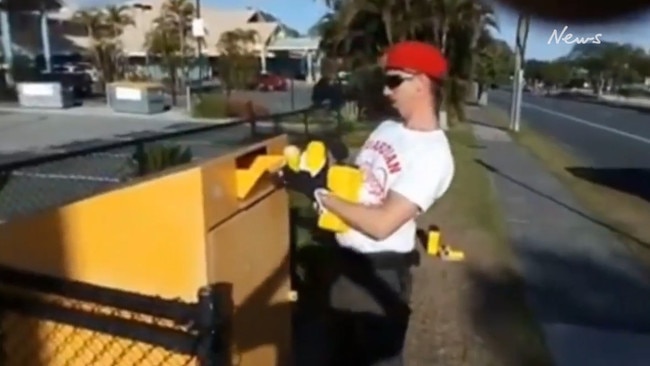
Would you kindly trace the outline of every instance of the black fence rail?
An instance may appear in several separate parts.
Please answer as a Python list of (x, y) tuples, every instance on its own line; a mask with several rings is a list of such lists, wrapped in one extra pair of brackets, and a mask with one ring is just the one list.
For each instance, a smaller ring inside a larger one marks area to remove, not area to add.
[(0, 365), (31, 366), (57, 365), (84, 366), (90, 365), (159, 366), (187, 365), (214, 366), (224, 365), (228, 363), (227, 328), (229, 287), (217, 284), (198, 289), (196, 302), (191, 303), (122, 291), (43, 275), (25, 272), (0, 266), (0, 302), (2, 311), (0, 333), (1, 352)]
[(18, 215), (24, 215), (76, 201), (105, 191), (117, 185), (191, 161), (199, 161), (221, 155), (247, 144), (278, 134), (286, 133), (299, 139), (326, 131), (336, 131), (341, 128), (340, 117), (335, 113), (321, 109), (311, 108), (297, 111), (235, 121), (227, 124), (200, 124), (166, 132), (142, 132), (124, 136), (118, 136), (110, 140), (75, 143), (65, 146), (52, 147), (58, 152), (45, 155), (36, 155), (19, 158), (9, 157), (0, 158), (0, 221), (7, 221)]

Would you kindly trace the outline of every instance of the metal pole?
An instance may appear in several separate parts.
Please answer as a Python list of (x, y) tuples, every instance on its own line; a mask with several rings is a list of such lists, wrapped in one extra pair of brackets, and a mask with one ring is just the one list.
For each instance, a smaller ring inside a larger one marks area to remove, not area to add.
[(522, 101), (524, 78), (524, 70), (520, 69), (518, 74), (516, 76), (518, 80), (518, 90), (517, 95), (515, 112), (514, 119), (514, 131), (519, 133), (520, 127), (521, 105)]
[(530, 18), (528, 15), (520, 14), (518, 21), (515, 49), (515, 69), (513, 75), (513, 95), (511, 105), (510, 124), (510, 128), (516, 132), (519, 132), (520, 126), (521, 104), (524, 79), (524, 60), (526, 44), (530, 23)]
[(292, 78), (290, 78), (290, 98), (291, 109), (292, 111), (295, 110), (295, 97), (294, 92), (295, 94), (294, 85), (294, 79)]
[(187, 81), (186, 67), (185, 60), (185, 27), (184, 20), (179, 15), (178, 17), (179, 27), (180, 55), (181, 77), (181, 81), (180, 86), (183, 87), (186, 85)]
[[(225, 309), (220, 309), (219, 303), (218, 290), (209, 285), (199, 290), (195, 324), (198, 331), (197, 358), (199, 366), (217, 366), (227, 364), (229, 348), (227, 339), (223, 339), (224, 324), (226, 313)], [(232, 285), (228, 284), (216, 284), (215, 287), (220, 286), (219, 295), (232, 296)]]
[(13, 43), (11, 35), (10, 19), (8, 10), (0, 9), (0, 31), (2, 42), (2, 49), (4, 57), (4, 62), (6, 66), (5, 75), (5, 82), (8, 87), (14, 87), (13, 70), (14, 63), (13, 60), (13, 52), (12, 45)]
[[(197, 50), (198, 54), (199, 72), (199, 81), (201, 81), (202, 83), (203, 73), (203, 67), (202, 46), (203, 38), (197, 38)], [(200, 0), (196, 0), (196, 18), (199, 19), (201, 18), (201, 2)]]
[(518, 53), (515, 47), (515, 63), (514, 70), (512, 76), (512, 92), (510, 113), (509, 118), (510, 116), (510, 120), (509, 129), (514, 130), (515, 123), (515, 119), (517, 103), (517, 96), (519, 89), (519, 73), (521, 66), (521, 61)]
[(47, 13), (44, 9), (39, 13), (41, 22), (41, 34), (43, 50), (43, 54), (45, 63), (45, 71), (49, 73), (52, 69), (51, 60), (51, 54), (49, 33), (49, 29)]

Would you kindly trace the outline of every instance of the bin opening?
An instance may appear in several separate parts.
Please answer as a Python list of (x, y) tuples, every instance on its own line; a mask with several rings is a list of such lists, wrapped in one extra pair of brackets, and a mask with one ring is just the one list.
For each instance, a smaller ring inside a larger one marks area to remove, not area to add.
[(267, 155), (268, 150), (266, 145), (261, 147), (257, 148), (243, 154), (235, 158), (235, 163), (236, 169), (249, 169), (253, 164), (257, 157)]
[[(235, 159), (236, 173), (236, 178), (237, 198), (241, 200), (246, 198), (255, 186), (261, 183), (263, 177), (268, 173), (278, 171), (285, 163), (285, 158), (281, 155), (268, 155), (268, 151), (266, 146), (264, 146), (241, 155)], [(270, 186), (272, 183), (271, 179), (266, 179), (264, 184)]]

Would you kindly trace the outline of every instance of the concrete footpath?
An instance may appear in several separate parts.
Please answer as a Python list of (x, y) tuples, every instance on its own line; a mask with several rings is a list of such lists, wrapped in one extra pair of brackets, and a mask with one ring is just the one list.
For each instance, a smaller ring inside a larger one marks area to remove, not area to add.
[(483, 165), (490, 174), (506, 218), (509, 237), (527, 285), (529, 302), (542, 327), (548, 345), (557, 366), (650, 366), (650, 276), (613, 235), (577, 203), (568, 190), (527, 151), (512, 141), (508, 133), (493, 126), (493, 122), (478, 108), (468, 109), (468, 118), (474, 125), (474, 132), (480, 146), (478, 163)]

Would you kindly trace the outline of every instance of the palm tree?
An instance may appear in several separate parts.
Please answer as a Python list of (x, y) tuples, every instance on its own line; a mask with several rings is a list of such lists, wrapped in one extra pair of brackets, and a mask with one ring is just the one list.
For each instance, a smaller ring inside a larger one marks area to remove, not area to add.
[(161, 9), (161, 17), (165, 18), (168, 26), (177, 29), (177, 35), (179, 40), (180, 64), (181, 71), (183, 74), (182, 82), (186, 82), (186, 78), (185, 57), (186, 59), (188, 49), (187, 44), (188, 36), (191, 26), (193, 16), (195, 11), (193, 3), (188, 0), (166, 0)]
[(77, 23), (83, 25), (85, 29), (87, 34), (92, 41), (98, 41), (101, 37), (101, 32), (103, 28), (104, 24), (104, 14), (96, 9), (88, 9), (86, 10), (80, 10), (76, 12), (73, 16), (72, 21)]
[(103, 80), (106, 76), (106, 71), (103, 66), (102, 58), (102, 40), (105, 22), (104, 21), (104, 14), (96, 9), (78, 10), (72, 17), (72, 21), (83, 26), (90, 40), (90, 45), (89, 53), (95, 65), (101, 72)]
[(154, 27), (147, 35), (145, 42), (145, 47), (150, 54), (159, 56), (161, 60), (161, 65), (167, 72), (171, 86), (172, 103), (176, 105), (177, 97), (177, 89), (179, 82), (178, 75), (180, 69), (185, 76), (185, 58), (191, 50), (187, 45), (188, 36), (194, 12), (194, 6), (189, 0), (166, 0), (162, 7), (159, 15), (154, 21)]
[(217, 47), (220, 53), (219, 61), (221, 78), (225, 85), (227, 94), (230, 95), (231, 90), (235, 87), (245, 87), (251, 83), (252, 79), (257, 72), (258, 64), (253, 47), (259, 39), (259, 34), (254, 30), (235, 29), (235, 30), (225, 32), (220, 36)]
[(360, 0), (337, 1), (327, 1), (331, 12), (325, 15), (311, 31), (322, 36), (321, 47), (329, 56), (342, 57), (356, 60), (353, 64), (366, 63), (376, 61), (386, 47), (397, 41), (411, 39), (429, 42), (438, 45), (450, 63), (450, 87), (447, 96), (447, 105), (451, 106), (462, 116), (464, 96), (463, 86), (466, 80), (473, 80), (479, 54), (479, 39), (489, 27), (497, 27), (493, 9), (483, 0)]
[(118, 76), (123, 76), (124, 72), (124, 66), (123, 59), (120, 57), (122, 46), (119, 38), (122, 34), (125, 27), (131, 25), (135, 24), (132, 16), (125, 12), (130, 8), (127, 6), (118, 6), (112, 5), (106, 7), (104, 10), (104, 22), (108, 32), (107, 32), (113, 44), (113, 51), (110, 58), (115, 66), (122, 66), (120, 67), (116, 67)]
[(110, 33), (111, 38), (117, 39), (123, 32), (124, 28), (130, 25), (135, 25), (133, 18), (130, 14), (126, 12), (131, 8), (123, 5), (119, 6), (115, 5), (109, 5), (104, 10), (105, 16), (104, 16), (107, 27), (110, 29)]

